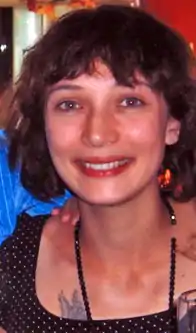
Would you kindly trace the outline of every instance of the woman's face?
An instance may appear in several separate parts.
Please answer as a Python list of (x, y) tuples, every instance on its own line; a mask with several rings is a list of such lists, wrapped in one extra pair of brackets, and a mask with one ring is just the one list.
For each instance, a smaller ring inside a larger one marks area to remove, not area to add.
[(163, 97), (152, 90), (144, 78), (138, 74), (139, 84), (132, 88), (119, 85), (107, 67), (101, 63), (97, 63), (96, 69), (92, 75), (84, 74), (72, 80), (62, 80), (50, 88), (48, 92), (45, 115), (46, 134), (49, 148), (54, 165), (59, 175), (71, 190), (84, 200), (93, 204), (101, 204), (106, 205), (119, 204), (132, 198), (149, 186), (157, 186), (157, 174), (163, 158), (165, 145), (174, 143), (178, 140), (179, 124), (168, 115), (168, 109)]

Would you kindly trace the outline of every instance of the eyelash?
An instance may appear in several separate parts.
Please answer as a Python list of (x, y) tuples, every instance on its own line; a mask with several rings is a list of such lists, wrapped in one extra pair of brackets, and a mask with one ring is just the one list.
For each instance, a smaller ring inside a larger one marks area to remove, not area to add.
[[(132, 108), (144, 106), (146, 103), (140, 99), (136, 97), (130, 97), (126, 98), (122, 100), (121, 99), (120, 106), (127, 108), (130, 108), (128, 107)], [(128, 105), (123, 105), (123, 102), (132, 102)]]
[[(72, 111), (77, 110), (82, 108), (82, 106), (77, 102), (73, 100), (65, 100), (62, 102), (58, 103), (57, 108), (63, 111)], [(67, 105), (68, 106), (64, 108), (63, 105)]]
[[(122, 99), (119, 103), (121, 107), (126, 108), (138, 108), (143, 106), (147, 104), (146, 103), (140, 99), (136, 97), (129, 97)], [(73, 112), (73, 111), (82, 109), (82, 107), (77, 101), (71, 100), (65, 100), (59, 103), (58, 102), (57, 108), (60, 110), (67, 112)], [(127, 105), (123, 105), (124, 102)], [(67, 105), (64, 107), (62, 106)]]

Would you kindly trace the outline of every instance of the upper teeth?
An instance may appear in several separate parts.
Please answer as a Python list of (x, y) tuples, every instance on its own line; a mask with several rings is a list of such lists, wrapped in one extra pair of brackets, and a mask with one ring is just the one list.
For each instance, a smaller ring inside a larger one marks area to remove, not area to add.
[(128, 160), (126, 159), (118, 161), (117, 161), (106, 163), (95, 164), (93, 163), (87, 163), (89, 162), (84, 163), (86, 168), (91, 168), (95, 170), (109, 170), (115, 168), (116, 168), (123, 165), (127, 163)]

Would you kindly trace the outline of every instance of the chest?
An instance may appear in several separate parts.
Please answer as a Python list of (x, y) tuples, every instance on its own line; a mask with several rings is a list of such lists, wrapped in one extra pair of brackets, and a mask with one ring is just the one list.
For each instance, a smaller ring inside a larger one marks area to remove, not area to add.
[[(45, 331), (48, 332), (64, 332), (68, 333), (73, 332), (82, 333), (86, 332), (93, 333), (99, 331), (103, 333), (115, 332), (118, 333), (132, 332), (137, 333), (143, 333), (144, 331), (154, 333), (158, 331), (163, 332), (170, 333), (170, 317), (168, 312), (162, 312), (155, 315), (147, 316), (137, 316), (136, 318), (132, 318), (124, 320), (118, 320), (114, 319), (110, 321), (99, 320), (95, 320), (92, 326), (87, 320), (81, 321), (76, 318), (78, 317), (72, 318), (66, 317), (65, 319), (60, 315), (60, 311), (57, 308), (57, 313), (55, 313), (54, 302), (54, 297), (55, 285), (52, 286), (51, 283), (54, 278), (49, 273), (48, 280), (45, 280), (45, 290), (48, 290), (48, 298), (45, 299), (46, 303), (44, 303), (44, 294), (39, 293), (39, 279), (37, 284), (34, 284), (34, 279), (29, 279), (25, 284), (26, 277), (25, 275), (21, 276), (17, 286), (13, 282), (14, 289), (10, 296), (7, 319), (5, 319), (6, 333), (28, 333), (33, 332), (40, 333)], [(79, 300), (78, 296), (75, 296), (75, 306), (77, 305)], [(93, 300), (93, 306), (96, 310), (96, 305)], [(125, 312), (124, 312), (121, 317), (125, 317)], [(100, 291), (99, 286), (97, 286), (98, 291)], [(64, 296), (66, 296), (66, 291), (64, 291)], [(103, 310), (108, 313), (106, 308)], [(39, 277), (39, 272), (36, 276)], [(56, 274), (56, 280), (58, 280)], [(59, 281), (61, 283), (60, 278)]]
[[(101, 274), (90, 274), (89, 270), (84, 270), (84, 275), (86, 291), (86, 297), (92, 312), (93, 318), (98, 319), (120, 318), (141, 316), (145, 314), (149, 314), (163, 311), (168, 309), (169, 289), (169, 266), (167, 265), (166, 269), (162, 268), (157, 276), (150, 274), (140, 278), (137, 274), (133, 274), (127, 282), (122, 284), (121, 273), (116, 266), (114, 276), (107, 278)], [(48, 266), (45, 261), (44, 267), (43, 265), (38, 266), (36, 276), (36, 292), (41, 304), (51, 312), (57, 315), (61, 315), (63, 310), (63, 315), (66, 317), (71, 310), (76, 313), (78, 308), (79, 311), (85, 310), (84, 305), (84, 300), (81, 291), (81, 285), (79, 281), (78, 274), (76, 266), (68, 263), (61, 264), (54, 267), (48, 261)]]

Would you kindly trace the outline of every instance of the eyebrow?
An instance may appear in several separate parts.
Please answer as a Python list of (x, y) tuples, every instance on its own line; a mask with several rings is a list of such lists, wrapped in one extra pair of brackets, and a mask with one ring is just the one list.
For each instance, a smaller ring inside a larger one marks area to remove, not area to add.
[[(53, 92), (61, 90), (81, 90), (84, 88), (79, 85), (73, 84), (62, 84), (60, 85), (51, 87), (50, 89), (49, 87), (48, 94), (46, 95), (50, 96)], [(134, 89), (135, 87), (140, 86), (145, 86), (151, 90), (152, 90), (152, 86), (149, 83), (141, 81), (137, 81), (135, 86), (133, 85), (119, 85), (117, 82), (116, 86), (122, 86)]]
[(81, 86), (73, 84), (63, 84), (49, 88), (48, 92), (48, 96), (49, 95), (54, 92), (60, 90), (79, 90), (84, 89)]
[(125, 86), (132, 88), (132, 87), (134, 88), (138, 86), (143, 86), (148, 88), (152, 90), (153, 90), (153, 88), (151, 84), (147, 82), (141, 81), (137, 80), (139, 81), (135, 81), (134, 83), (134, 81), (127, 85)]

